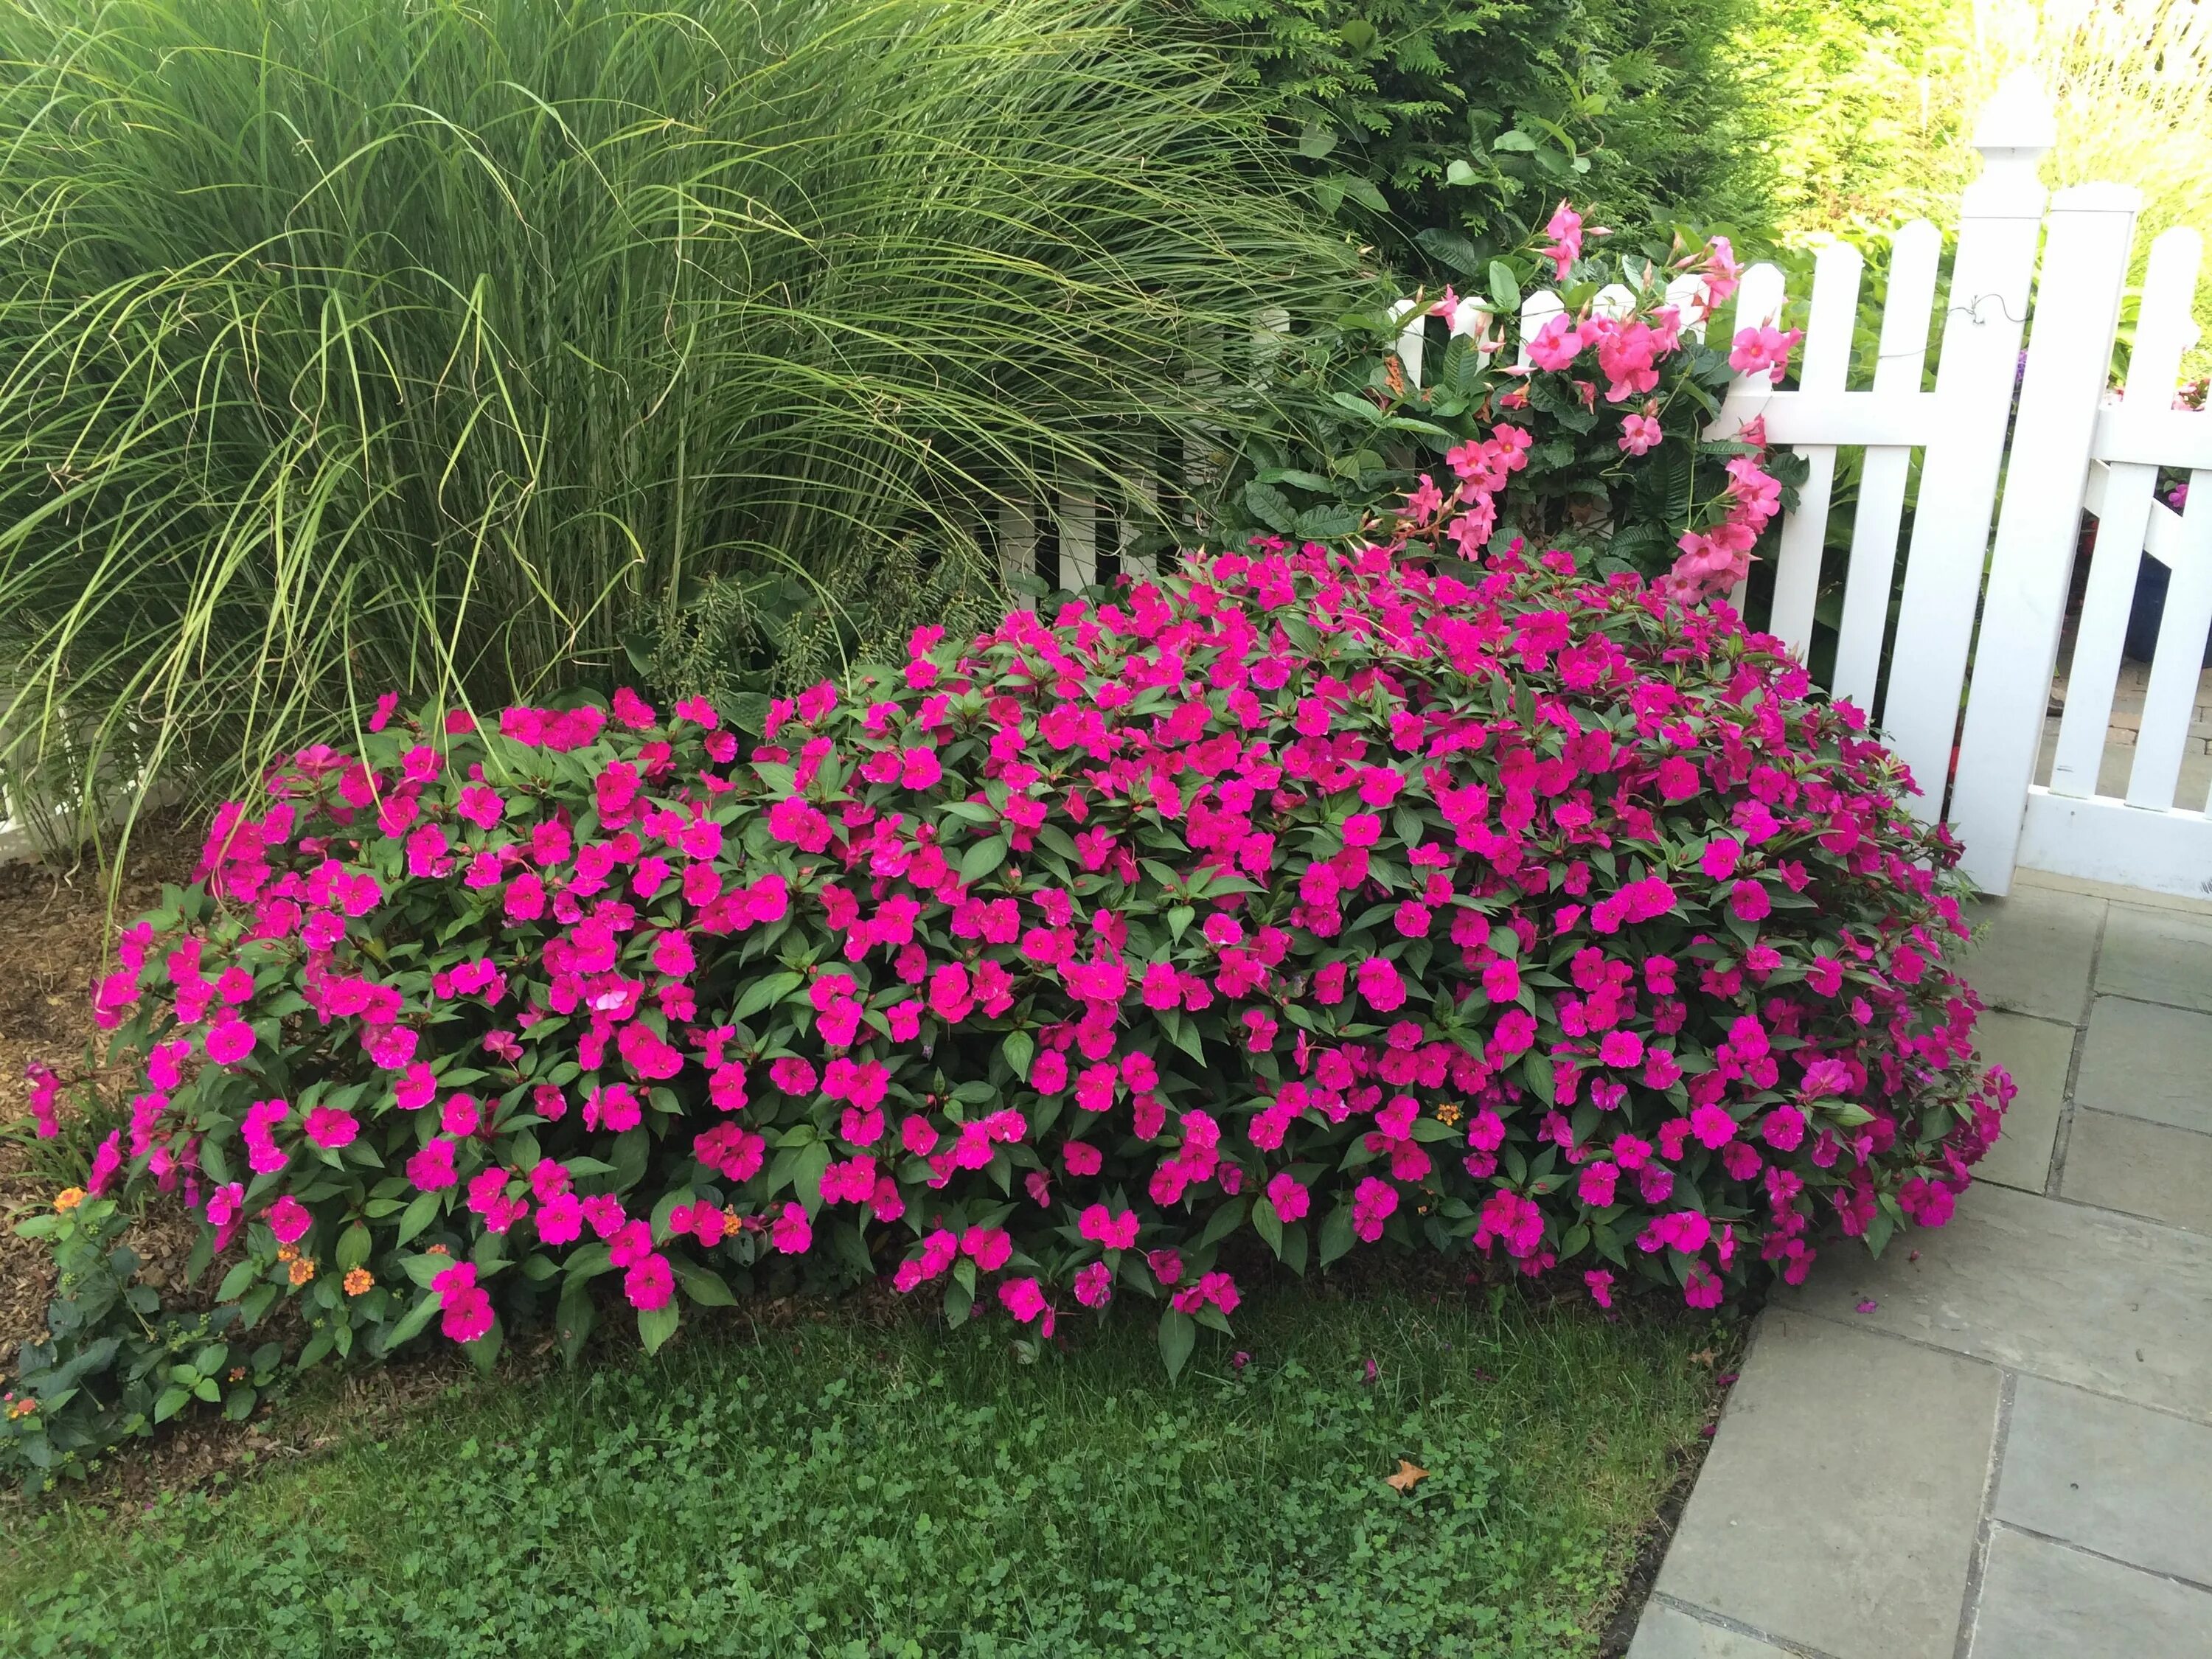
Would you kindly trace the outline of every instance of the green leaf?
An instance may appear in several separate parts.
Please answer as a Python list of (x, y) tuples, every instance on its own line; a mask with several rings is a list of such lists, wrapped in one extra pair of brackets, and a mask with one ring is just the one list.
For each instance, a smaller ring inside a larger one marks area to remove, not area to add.
[(657, 1352), (678, 1329), (681, 1321), (679, 1304), (673, 1297), (656, 1310), (639, 1310), (637, 1321), (640, 1338), (646, 1352), (649, 1355)]
[(803, 975), (792, 972), (780, 972), (765, 976), (748, 987), (732, 1008), (732, 1019), (742, 1022), (751, 1015), (772, 1006), (803, 983)]
[(424, 1192), (418, 1194), (407, 1206), (400, 1220), (395, 1240), (397, 1246), (404, 1247), (422, 1232), (443, 1210), (443, 1194), (437, 1192)]
[(736, 1298), (719, 1273), (702, 1265), (681, 1259), (671, 1258), (676, 1279), (690, 1298), (702, 1306), (735, 1306)]
[(250, 1259), (237, 1262), (227, 1273), (217, 1289), (216, 1298), (219, 1303), (228, 1304), (236, 1301), (252, 1284), (261, 1270), (261, 1264)]
[(1162, 1313), (1158, 1330), (1158, 1340), (1164, 1364), (1171, 1382), (1177, 1377), (1194, 1349), (1197, 1327), (1188, 1315), (1170, 1309)]
[(875, 1268), (859, 1223), (848, 1220), (836, 1223), (830, 1229), (831, 1247), (842, 1260), (864, 1279), (874, 1277)]
[(1243, 497), (1246, 507), (1260, 522), (1279, 533), (1288, 534), (1293, 527), (1296, 514), (1288, 499), (1279, 490), (1255, 480), (1245, 486)]
[(493, 1322), (483, 1336), (461, 1345), (481, 1375), (489, 1375), (495, 1364), (502, 1343), (501, 1324), (495, 1316)]
[(1034, 1056), (1035, 1041), (1029, 1031), (1018, 1029), (1007, 1034), (1003, 1043), (1003, 1050), (1009, 1065), (1018, 1078), (1026, 1082)]
[(1322, 1227), (1319, 1243), (1319, 1262), (1324, 1267), (1350, 1251), (1357, 1241), (1352, 1227), (1352, 1212), (1349, 1202), (1340, 1202), (1334, 1209)]
[(1375, 212), (1388, 213), (1391, 205), (1378, 186), (1366, 178), (1356, 175), (1348, 175), (1343, 179), (1342, 189), (1345, 196)]
[(184, 1387), (172, 1386), (162, 1392), (156, 1401), (153, 1413), (153, 1422), (159, 1423), (165, 1421), (181, 1409), (192, 1397), (191, 1390)]
[(421, 1288), (428, 1289), (436, 1277), (454, 1264), (447, 1256), (426, 1253), (410, 1255), (403, 1259), (401, 1266), (410, 1280)]
[(1471, 163), (1464, 158), (1454, 158), (1449, 164), (1446, 170), (1446, 183), (1454, 185), (1468, 185), (1478, 182), (1480, 175)]
[(556, 1318), (556, 1336), (565, 1364), (573, 1368), (596, 1322), (597, 1315), (586, 1278), (573, 1278), (569, 1279), (558, 1304)]
[(1206, 1063), (1202, 1041), (1194, 1024), (1180, 1009), (1164, 1012), (1160, 1021), (1177, 1047), (1202, 1066)]
[(398, 1347), (419, 1334), (441, 1310), (438, 1296), (427, 1293), (419, 1298), (396, 1326), (391, 1328), (382, 1344), (382, 1350), (387, 1352)]
[(1003, 837), (995, 836), (973, 844), (962, 857), (959, 873), (963, 884), (971, 885), (1000, 868), (1006, 857), (1008, 844)]
[(1229, 1235), (1244, 1220), (1248, 1200), (1241, 1195), (1228, 1200), (1216, 1210), (1200, 1236), (1196, 1249), (1202, 1251)]
[(1251, 1219), (1255, 1231), (1268, 1246), (1273, 1253), (1279, 1259), (1283, 1253), (1283, 1227), (1279, 1217), (1272, 1202), (1260, 1201), (1253, 1204)]
[(1492, 143), (1493, 152), (1533, 153), (1539, 149), (1539, 141), (1534, 136), (1516, 128), (1500, 134)]
[(612, 1152), (613, 1171), (611, 1179), (614, 1189), (618, 1192), (629, 1190), (643, 1176), (649, 1157), (650, 1141), (647, 1131), (642, 1126), (623, 1132), (617, 1136)]
[(335, 1249), (335, 1261), (340, 1269), (349, 1271), (365, 1263), (371, 1255), (372, 1243), (368, 1230), (358, 1221), (350, 1225), (341, 1234)]

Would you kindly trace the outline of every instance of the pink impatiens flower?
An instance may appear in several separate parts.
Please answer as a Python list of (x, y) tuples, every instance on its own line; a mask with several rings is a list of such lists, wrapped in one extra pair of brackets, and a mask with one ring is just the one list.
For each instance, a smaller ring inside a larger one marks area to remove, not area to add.
[(245, 1059), (253, 1052), (256, 1039), (253, 1028), (242, 1019), (230, 1018), (216, 1024), (206, 1033), (205, 1048), (209, 1060), (220, 1066), (229, 1066)]
[(477, 1282), (477, 1268), (472, 1263), (460, 1262), (442, 1270), (433, 1277), (431, 1290), (439, 1298), (442, 1312), (441, 1330), (447, 1338), (459, 1342), (474, 1341), (489, 1334), (495, 1318), (489, 1295)]
[(305, 1125), (306, 1136), (314, 1145), (326, 1150), (338, 1150), (350, 1145), (359, 1134), (359, 1123), (350, 1112), (335, 1107), (318, 1106), (307, 1114)]

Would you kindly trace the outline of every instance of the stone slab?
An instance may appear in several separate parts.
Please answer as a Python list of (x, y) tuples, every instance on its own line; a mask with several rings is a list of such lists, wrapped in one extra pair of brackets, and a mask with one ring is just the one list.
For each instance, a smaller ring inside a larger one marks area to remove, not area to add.
[(2212, 1234), (2212, 1135), (2083, 1108), (2075, 1114), (2062, 1183), (2062, 1194), (2069, 1199), (2148, 1218), (2201, 1233)]
[(2102, 995), (2097, 998), (2087, 1028), (2075, 1097), (2076, 1104), (2212, 1133), (2212, 1015)]
[[(1942, 1230), (1913, 1229), (1894, 1239), (1879, 1261), (1848, 1243), (1827, 1249), (1804, 1286), (1777, 1293), (1776, 1305), (1814, 1313), (1871, 1331), (1888, 1331), (2028, 1372), (2208, 1420), (2212, 1413), (2212, 1238), (2097, 1209), (1976, 1182)], [(1876, 1307), (1863, 1316), (1855, 1307), (1870, 1298)]]
[(2212, 1587), (2212, 1428), (2029, 1376), (2019, 1379), (1992, 1512), (1996, 1519), (2151, 1571)]
[(2107, 902), (2082, 895), (2022, 885), (2007, 898), (1979, 900), (1968, 908), (1978, 936), (1965, 957), (1963, 972), (1991, 1006), (2064, 1021), (2078, 1020), (2086, 1000)]
[(2022, 1535), (2001, 1526), (1993, 1532), (1969, 1654), (1971, 1659), (2212, 1659), (2212, 1595), (2053, 1543)]
[(2063, 1106), (2075, 1032), (2074, 1025), (1994, 1010), (1982, 1014), (1976, 1025), (1976, 1043), (1983, 1062), (2004, 1066), (2020, 1091), (2007, 1111), (2002, 1136), (1975, 1169), (1976, 1177), (2038, 1194), (2045, 1190), (2057, 1132)]
[(2097, 992), (2212, 1012), (2212, 918), (2163, 908), (2114, 902), (2111, 904), (2096, 977)]
[(1840, 1659), (1952, 1659), (1994, 1437), (2001, 1377), (1990, 1366), (1773, 1308), (1765, 1314), (1656, 1584), (1663, 1595)]
[(1762, 1640), (1713, 1625), (1656, 1600), (1647, 1603), (1626, 1659), (1794, 1659), (1792, 1655)]

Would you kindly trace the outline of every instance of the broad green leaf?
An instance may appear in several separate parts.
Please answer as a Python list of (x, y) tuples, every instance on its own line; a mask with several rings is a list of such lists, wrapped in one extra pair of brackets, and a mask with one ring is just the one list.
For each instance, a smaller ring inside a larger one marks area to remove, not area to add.
[(681, 1322), (680, 1308), (675, 1298), (672, 1298), (658, 1309), (639, 1310), (637, 1319), (640, 1339), (646, 1352), (649, 1355), (658, 1351), (677, 1330)]
[(1176, 1378), (1190, 1356), (1195, 1342), (1197, 1327), (1188, 1315), (1170, 1309), (1162, 1313), (1158, 1330), (1158, 1341), (1164, 1367), (1170, 1380)]
[(1319, 1262), (1324, 1267), (1350, 1251), (1357, 1241), (1353, 1230), (1352, 1207), (1349, 1202), (1339, 1202), (1322, 1226), (1319, 1244)]
[(972, 885), (997, 871), (1004, 864), (1008, 850), (1008, 844), (1003, 836), (994, 836), (970, 846), (962, 857), (959, 872), (961, 880), (964, 884)]
[(765, 976), (748, 987), (732, 1009), (732, 1019), (741, 1021), (763, 1010), (773, 1006), (804, 982), (802, 975), (790, 972), (780, 972)]

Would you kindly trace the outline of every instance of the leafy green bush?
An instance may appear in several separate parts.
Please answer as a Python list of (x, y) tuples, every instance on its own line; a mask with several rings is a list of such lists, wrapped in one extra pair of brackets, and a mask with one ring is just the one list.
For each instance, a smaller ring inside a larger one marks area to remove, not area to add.
[[(1724, 240), (1688, 253), (1679, 245), (1586, 252), (1577, 216), (1565, 208), (1557, 222), (1568, 240), (1519, 247), (1494, 258), (1468, 297), (1448, 286), (1428, 316), (1418, 379), (1398, 355), (1405, 320), (1383, 311), (1352, 312), (1289, 341), (1276, 363), (1271, 411), (1223, 471), (1206, 511), (1208, 532), (1224, 546), (1261, 534), (1304, 538), (1340, 535), (1449, 475), (1454, 458), (1505, 420), (1529, 438), (1520, 467), (1491, 490), (1492, 522), (1468, 545), (1503, 547), (1518, 538), (1589, 554), (1597, 569), (1661, 578), (1696, 537), (1729, 518), (1744, 497), (1732, 488), (1731, 469), (1754, 459), (1780, 491), (1776, 504), (1791, 506), (1805, 465), (1790, 451), (1769, 452), (1755, 434), (1711, 441), (1704, 435), (1735, 374), (1755, 363), (1781, 379), (1796, 336), (1739, 341), (1724, 328), (1738, 267)], [(1518, 366), (1522, 292), (1541, 285), (1558, 294), (1566, 311), (1528, 345), (1539, 372)], [(1601, 285), (1624, 285), (1632, 299), (1617, 315), (1596, 309)], [(1686, 274), (1698, 279), (1686, 304), (1666, 303), (1668, 284)]]
[(892, 0), (870, 6), (719, 0), (670, 9), (623, 0), (26, 0), (0, 11), (0, 572), (1, 713), (23, 785), (71, 795), (107, 761), (118, 781), (147, 760), (237, 786), (274, 753), (358, 730), (356, 699), (385, 689), (491, 707), (560, 684), (612, 682), (626, 657), (684, 656), (691, 602), (767, 619), (768, 676), (804, 684), (990, 586), (988, 505), (1091, 466), (1106, 492), (1132, 495), (1150, 470), (1131, 437), (1220, 422), (1220, 385), (1186, 373), (1206, 339), (1248, 333), (1253, 308), (1285, 301), (1334, 309), (1349, 252), (1289, 197), (1206, 53), (1136, 39), (1108, 0)]
[(35, 1491), (56, 1471), (82, 1472), (86, 1459), (124, 1437), (143, 1434), (196, 1401), (219, 1406), (234, 1421), (249, 1414), (277, 1376), (285, 1358), (280, 1343), (268, 1340), (249, 1346), (240, 1339), (240, 1307), (225, 1304), (194, 1316), (164, 1312), (157, 1291), (137, 1280), (140, 1261), (122, 1238), (129, 1218), (117, 1200), (71, 1188), (58, 1194), (54, 1212), (19, 1224), (20, 1236), (49, 1242), (58, 1276), (44, 1340), (22, 1345), (9, 1389), (0, 1395), (0, 1465)]
[(1232, 61), (1273, 130), (1299, 156), (1324, 210), (1337, 213), (1388, 261), (1416, 272), (1480, 278), (1489, 258), (1540, 225), (1561, 196), (1572, 194), (1600, 223), (1634, 228), (1692, 219), (1721, 229), (1766, 224), (1759, 103), (1737, 75), (1730, 39), (1751, 15), (1752, 0), (1152, 0), (1164, 28), (1210, 40)]
[[(1693, 535), (1663, 584), (1584, 576), (1565, 552), (1460, 561), (1533, 441), (1504, 422), (1450, 454), (1454, 481), (1342, 550), (1273, 541), (1046, 620), (1024, 610), (962, 647), (917, 629), (906, 661), (777, 705), (751, 754), (696, 700), (508, 708), (493, 731), (458, 709), (373, 721), (358, 759), (315, 747), (271, 774), (259, 814), (228, 805), (210, 830), (202, 882), (126, 933), (95, 1012), (137, 1067), (128, 1124), (100, 1149), (89, 1185), (169, 1194), (204, 1223), (198, 1262), (226, 1261), (216, 1297), (254, 1324), (289, 1302), (309, 1332), (301, 1359), (386, 1356), (435, 1326), (489, 1365), (512, 1317), (550, 1318), (573, 1356), (617, 1282), (648, 1350), (741, 1279), (878, 1276), (941, 1298), (956, 1325), (994, 1305), (1036, 1332), (1125, 1296), (1153, 1302), (1170, 1373), (1240, 1305), (1239, 1264), (1271, 1255), (1298, 1273), (1365, 1245), (1499, 1255), (1525, 1274), (1572, 1267), (1601, 1304), (1622, 1281), (1661, 1285), (1703, 1309), (1769, 1265), (1798, 1280), (1832, 1226), (1880, 1249), (1898, 1224), (1941, 1225), (2000, 1121), (2009, 1085), (1972, 1061), (1974, 995), (1942, 967), (1946, 934), (1963, 936), (1947, 839), (1905, 810), (1908, 781), (1848, 706), (1808, 702), (1806, 672), (1772, 642), (1673, 599), (1731, 581), (1778, 491), (1747, 456), (1730, 462), (1728, 516)], [(1638, 320), (1606, 340), (1647, 360), (1660, 343)]]

